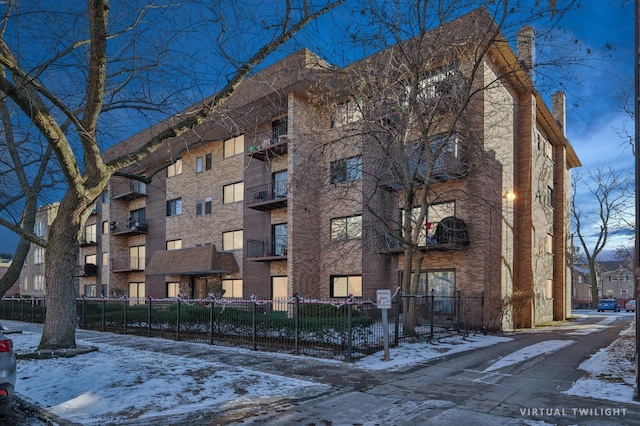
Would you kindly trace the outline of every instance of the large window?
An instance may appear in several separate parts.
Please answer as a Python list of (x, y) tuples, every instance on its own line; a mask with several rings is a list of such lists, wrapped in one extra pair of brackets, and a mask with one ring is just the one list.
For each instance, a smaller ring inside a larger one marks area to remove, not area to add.
[(228, 158), (235, 155), (240, 154), (244, 152), (244, 135), (239, 135), (239, 136), (225, 140), (224, 143), (224, 148), (223, 157)]
[(358, 156), (332, 162), (330, 165), (330, 175), (331, 183), (335, 184), (347, 181), (359, 180), (362, 179), (362, 157)]
[(362, 216), (360, 215), (355, 216), (338, 218), (331, 219), (330, 228), (331, 226), (331, 240), (334, 241), (362, 238)]
[[(448, 270), (436, 271), (421, 272), (419, 276), (419, 282), (417, 295), (429, 295), (433, 294), (435, 296), (434, 303), (434, 312), (439, 313), (453, 313), (453, 301), (455, 294), (455, 271)], [(414, 273), (411, 273), (411, 278), (413, 281)]]
[(166, 206), (166, 215), (169, 216), (176, 216), (182, 214), (182, 199), (180, 198), (176, 198), (178, 199), (168, 200)]
[(145, 270), (145, 246), (134, 246), (130, 248), (130, 270)]
[(83, 242), (88, 243), (95, 243), (97, 240), (96, 236), (97, 232), (97, 226), (94, 222), (94, 224), (86, 225), (84, 231), (84, 235)]
[(40, 274), (36, 274), (34, 277), (34, 290), (40, 291), (44, 290), (44, 286), (45, 280), (44, 275)]
[(288, 302), (288, 280), (286, 276), (282, 276), (278, 277), (272, 277), (272, 301), (274, 299), (273, 310), (280, 311), (287, 311), (288, 307), (287, 300)]
[(243, 247), (243, 230), (237, 230), (235, 231), (223, 232), (223, 251), (241, 250)]
[(243, 298), (243, 283), (241, 279), (226, 279), (222, 281), (223, 295), (224, 298)]
[(172, 164), (167, 167), (167, 177), (170, 177), (178, 175), (182, 173), (182, 159), (178, 159)]
[(170, 240), (166, 242), (166, 249), (169, 250), (177, 250), (182, 248), (182, 241), (181, 239), (177, 239), (175, 240)]
[(203, 170), (203, 157), (197, 157), (196, 160), (196, 173), (201, 173)]
[(180, 292), (180, 283), (178, 282), (167, 282), (167, 297), (171, 298), (179, 296)]
[(286, 256), (287, 252), (288, 237), (287, 224), (286, 223), (280, 224), (273, 225), (273, 229), (272, 236), (273, 234), (274, 252), (274, 256)]
[(44, 231), (45, 225), (44, 227), (44, 222), (40, 221), (39, 221), (35, 223), (34, 228), (34, 234), (39, 237), (43, 237), (44, 235)]
[(41, 247), (35, 247), (33, 250), (33, 263), (36, 264), (40, 264), (44, 263), (45, 259), (45, 249)]
[(137, 304), (145, 304), (145, 282), (129, 282), (129, 289), (130, 305)]
[(331, 277), (331, 297), (346, 297), (350, 294), (355, 297), (362, 297), (362, 277), (358, 275), (354, 275), (350, 276), (335, 276)]
[(288, 174), (287, 170), (283, 170), (273, 174), (273, 186), (274, 198), (281, 198), (287, 196), (288, 186)]
[(231, 203), (241, 201), (244, 199), (244, 182), (239, 182), (223, 186), (223, 204)]
[(355, 122), (361, 119), (363, 115), (361, 110), (357, 102), (353, 101), (348, 101), (337, 104), (334, 112), (331, 124), (331, 128), (339, 127), (351, 123)]

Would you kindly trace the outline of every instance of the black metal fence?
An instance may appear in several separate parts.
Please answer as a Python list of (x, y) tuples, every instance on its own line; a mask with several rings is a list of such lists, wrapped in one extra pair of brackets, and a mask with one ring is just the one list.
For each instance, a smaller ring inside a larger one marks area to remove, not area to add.
[[(157, 337), (217, 345), (238, 346), (260, 351), (282, 352), (351, 361), (384, 349), (384, 331), (381, 319), (381, 311), (373, 301), (353, 298), (324, 300), (310, 300), (297, 296), (288, 300), (230, 299), (155, 299), (151, 298), (139, 299), (78, 298), (77, 302), (78, 324), (79, 328), (151, 337)], [(401, 339), (430, 338), (443, 333), (462, 333), (482, 327), (483, 297), (463, 298), (459, 292), (456, 296), (408, 295), (397, 293), (393, 298), (392, 309), (388, 312), (389, 343), (391, 347), (399, 345)], [(46, 311), (44, 298), (3, 298), (0, 304), (1, 319), (43, 323)], [(407, 308), (414, 313), (410, 332), (405, 331), (407, 318), (403, 315)]]

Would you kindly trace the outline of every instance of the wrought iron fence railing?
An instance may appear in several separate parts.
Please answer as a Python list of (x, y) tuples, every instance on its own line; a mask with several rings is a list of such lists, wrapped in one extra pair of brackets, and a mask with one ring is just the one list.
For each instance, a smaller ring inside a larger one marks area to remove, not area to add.
[[(384, 349), (384, 332), (380, 310), (373, 301), (364, 298), (330, 299), (307, 299), (297, 296), (290, 299), (261, 300), (256, 298), (242, 299), (119, 298), (77, 298), (77, 319), (79, 328), (151, 337), (158, 337), (216, 345), (239, 346), (260, 351), (282, 352), (351, 361)], [(404, 339), (415, 337), (429, 339), (444, 332), (458, 333), (481, 328), (484, 297), (476, 297), (421, 295), (408, 295), (397, 292), (394, 296), (388, 323), (390, 346), (396, 346)], [(44, 298), (15, 298), (2, 298), (0, 302), (0, 319), (29, 322), (44, 322), (46, 307)]]

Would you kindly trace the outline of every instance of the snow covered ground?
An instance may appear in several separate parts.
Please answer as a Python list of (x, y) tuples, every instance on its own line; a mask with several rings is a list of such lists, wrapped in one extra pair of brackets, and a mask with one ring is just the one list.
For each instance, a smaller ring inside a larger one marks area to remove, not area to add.
[[(97, 425), (125, 419), (144, 420), (146, 416), (182, 414), (210, 407), (234, 408), (257, 398), (266, 402), (293, 395), (300, 397), (301, 393), (312, 395), (329, 390), (326, 385), (261, 372), (238, 365), (196, 359), (119, 345), (100, 343), (97, 352), (74, 357), (39, 360), (20, 359), (18, 370), (18, 381), (16, 391), (25, 399), (63, 418), (87, 425)], [(632, 402), (634, 377), (635, 330), (626, 330), (609, 348), (601, 350), (579, 368), (588, 372), (589, 376), (578, 381), (567, 393), (582, 396), (598, 395), (602, 398), (614, 401)], [(457, 336), (440, 339), (437, 344), (421, 343), (410, 344), (404, 343), (398, 348), (390, 348), (390, 360), (383, 362), (383, 352), (364, 358), (355, 365), (359, 368), (374, 370), (397, 369), (432, 358), (507, 341), (508, 337), (477, 335), (464, 338)], [(560, 349), (567, 341), (550, 340), (503, 357), (495, 368), (517, 363), (534, 356)], [(30, 331), (23, 323), (3, 321), (4, 327), (15, 330), (23, 329), (22, 333), (10, 334), (16, 350), (21, 352), (34, 351), (42, 336), (36, 331)], [(274, 353), (272, 357), (279, 357), (284, 362), (294, 362), (298, 357)], [(217, 351), (248, 352), (243, 349), (216, 347)], [(171, 345), (171, 341), (155, 339), (154, 345)], [(343, 364), (339, 361), (319, 360), (313, 362)], [(95, 345), (78, 339), (77, 345)], [(132, 335), (130, 339), (141, 339)]]

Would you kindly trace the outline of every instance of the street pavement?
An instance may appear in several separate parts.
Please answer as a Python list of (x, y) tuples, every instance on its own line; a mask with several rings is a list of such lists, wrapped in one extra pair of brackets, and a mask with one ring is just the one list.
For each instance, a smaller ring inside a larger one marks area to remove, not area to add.
[[(620, 403), (597, 399), (572, 396), (563, 393), (584, 373), (576, 368), (582, 360), (613, 341), (621, 330), (629, 326), (633, 317), (621, 317), (607, 327), (602, 327), (593, 333), (575, 333), (598, 319), (587, 319), (579, 323), (510, 334), (513, 340), (486, 348), (444, 357), (391, 371), (372, 371), (347, 363), (330, 363), (307, 356), (287, 364), (265, 352), (229, 352), (213, 351), (209, 345), (196, 346), (176, 343), (158, 350), (186, 358), (209, 359), (273, 374), (330, 385), (323, 391), (301, 392), (294, 397), (265, 401), (254, 400), (228, 409), (204, 410), (187, 414), (169, 416), (153, 423), (164, 425), (217, 425), (240, 424), (297, 425), (476, 425), (640, 425), (640, 405), (632, 401)], [(563, 349), (489, 372), (488, 367), (509, 354), (538, 342), (570, 338), (576, 342)], [(127, 336), (78, 329), (76, 338), (93, 345), (101, 342), (134, 346), (146, 350), (155, 350), (151, 340), (143, 338), (133, 340)], [(68, 425), (74, 424), (51, 416), (49, 424)], [(35, 329), (39, 325), (24, 324)], [(39, 407), (45, 414), (47, 407)], [(133, 422), (119, 424), (147, 424)]]

